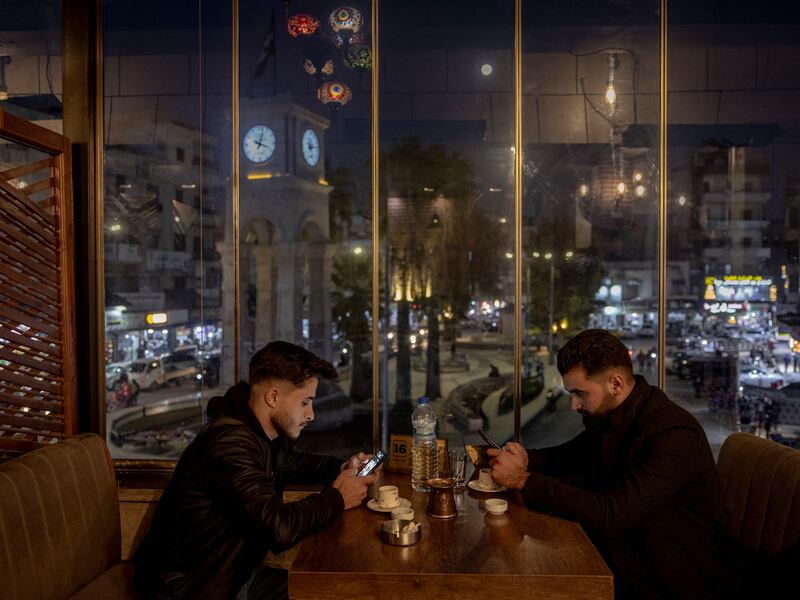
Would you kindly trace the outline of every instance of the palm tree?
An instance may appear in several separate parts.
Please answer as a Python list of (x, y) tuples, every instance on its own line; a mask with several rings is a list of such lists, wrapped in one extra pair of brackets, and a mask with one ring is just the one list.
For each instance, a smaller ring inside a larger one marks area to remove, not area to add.
[(420, 302), (426, 315), (428, 334), (426, 357), (426, 396), (440, 397), (439, 319), (442, 312), (450, 329), (448, 335), (455, 339), (455, 323), (465, 315), (471, 296), (479, 289), (485, 290), (494, 286), (499, 276), (497, 250), (500, 246), (495, 224), (483, 215), (477, 204), (479, 197), (472, 164), (458, 152), (450, 152), (441, 143), (425, 146), (415, 139), (400, 140), (381, 157), (383, 191), (387, 201), (387, 241), (391, 258), (391, 291), (397, 306), (397, 403), (410, 402), (411, 382), (409, 331), (410, 302)]
[(357, 401), (365, 400), (371, 396), (370, 362), (368, 358), (371, 347), (370, 339), (371, 323), (371, 261), (363, 254), (348, 253), (339, 255), (333, 260), (332, 281), (334, 285), (333, 298), (333, 316), (338, 330), (343, 333), (346, 339), (352, 343), (352, 364), (350, 396)]

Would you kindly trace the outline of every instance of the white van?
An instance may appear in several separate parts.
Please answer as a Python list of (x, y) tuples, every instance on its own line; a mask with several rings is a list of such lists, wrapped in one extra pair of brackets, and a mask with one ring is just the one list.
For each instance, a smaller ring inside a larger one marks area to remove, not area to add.
[(159, 357), (150, 359), (140, 359), (133, 362), (129, 368), (129, 380), (141, 389), (153, 390), (169, 382), (180, 384), (184, 379), (188, 380), (193, 379), (197, 372), (196, 364), (187, 365), (179, 364), (166, 365)]

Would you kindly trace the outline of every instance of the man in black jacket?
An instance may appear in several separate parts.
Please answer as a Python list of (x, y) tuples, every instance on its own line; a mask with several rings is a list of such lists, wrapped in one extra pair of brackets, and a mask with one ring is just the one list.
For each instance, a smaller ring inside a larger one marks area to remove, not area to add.
[[(229, 389), (223, 397), (211, 398), (207, 408), (209, 422), (182, 455), (157, 507), (150, 531), (135, 553), (137, 587), (147, 598), (172, 599), (254, 599), (287, 597), (286, 573), (261, 566), (268, 551), (282, 552), (323, 526), (345, 510), (360, 505), (376, 476), (356, 477), (357, 468), (370, 457), (361, 452), (344, 463), (336, 458), (310, 455), (296, 450), (293, 443), (314, 416), (312, 405), (319, 377), (334, 379), (337, 371), (328, 363), (300, 347), (284, 342), (272, 342), (255, 354), (250, 362), (249, 383), (241, 382)], [(296, 502), (284, 503), (281, 497), (285, 484), (325, 484), (323, 491)]]
[(616, 598), (648, 599), (690, 599), (734, 597), (740, 582), (731, 565), (731, 549), (723, 528), (724, 508), (717, 469), (704, 431), (693, 416), (669, 400), (661, 390), (648, 384), (643, 377), (634, 375), (627, 347), (605, 330), (586, 330), (574, 337), (558, 352), (557, 365), (567, 391), (572, 395), (572, 408), (583, 415), (585, 430), (570, 441), (556, 447), (527, 451), (519, 444), (510, 441), (502, 451), (490, 449), (493, 478), (502, 485), (521, 490), (523, 498), (530, 508), (548, 511), (582, 523), (615, 575)]

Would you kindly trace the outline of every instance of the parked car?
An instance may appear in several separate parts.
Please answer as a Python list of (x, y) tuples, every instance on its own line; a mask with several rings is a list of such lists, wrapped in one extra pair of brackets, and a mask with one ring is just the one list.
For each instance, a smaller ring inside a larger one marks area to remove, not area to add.
[(638, 333), (638, 337), (655, 337), (655, 330), (652, 324), (644, 324), (640, 329)]
[(197, 367), (194, 362), (186, 366), (176, 363), (167, 363), (159, 358), (139, 359), (130, 364), (129, 379), (141, 389), (153, 390), (171, 382), (179, 385), (184, 379), (193, 379), (197, 373)]

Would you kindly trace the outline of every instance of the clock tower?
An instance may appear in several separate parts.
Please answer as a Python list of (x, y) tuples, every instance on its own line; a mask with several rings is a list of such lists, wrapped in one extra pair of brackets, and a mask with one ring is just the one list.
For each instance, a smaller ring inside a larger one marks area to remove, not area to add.
[[(288, 94), (274, 97), (243, 99), (240, 106), (240, 194), (239, 211), (240, 233), (241, 337), (243, 344), (240, 376), (245, 375), (250, 357), (247, 348), (254, 352), (270, 341), (280, 339), (303, 345), (326, 359), (332, 360), (331, 333), (331, 268), (333, 248), (329, 241), (329, 188), (324, 176), (324, 137), (330, 121), (295, 103)], [(233, 281), (223, 283), (225, 298), (225, 328), (233, 328)]]

